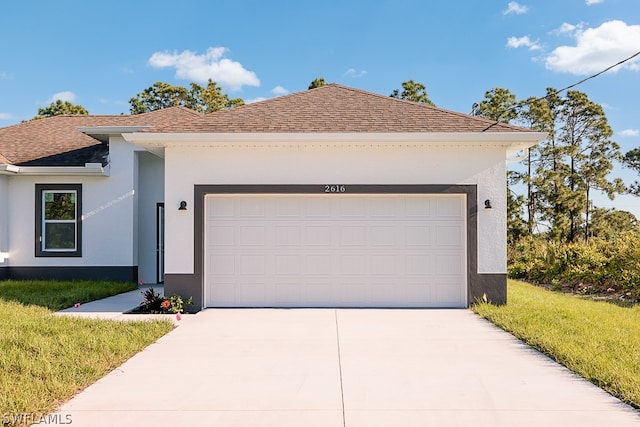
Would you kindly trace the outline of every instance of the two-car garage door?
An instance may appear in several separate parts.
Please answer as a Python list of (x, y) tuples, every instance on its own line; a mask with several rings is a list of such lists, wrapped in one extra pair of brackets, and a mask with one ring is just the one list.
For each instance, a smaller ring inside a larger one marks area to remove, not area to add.
[(205, 304), (209, 307), (463, 307), (467, 305), (466, 266), (466, 202), (463, 194), (431, 195), (382, 194), (378, 195), (241, 194), (237, 195), (207, 195), (205, 199)]

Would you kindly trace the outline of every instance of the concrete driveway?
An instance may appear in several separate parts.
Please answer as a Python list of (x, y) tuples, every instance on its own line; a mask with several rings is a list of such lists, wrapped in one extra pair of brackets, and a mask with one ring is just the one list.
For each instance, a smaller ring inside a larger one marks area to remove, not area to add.
[(178, 327), (64, 405), (59, 412), (63, 421), (68, 415), (75, 426), (130, 426), (159, 425), (280, 427), (293, 426), (404, 426), (640, 426), (640, 413), (563, 368), (467, 310), (281, 309), (210, 309), (183, 318)]

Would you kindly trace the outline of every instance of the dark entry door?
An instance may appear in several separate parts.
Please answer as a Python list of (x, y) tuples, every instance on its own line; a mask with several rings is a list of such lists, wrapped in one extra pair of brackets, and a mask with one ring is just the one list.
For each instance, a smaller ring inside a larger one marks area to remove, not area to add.
[(157, 203), (156, 214), (156, 220), (157, 228), (156, 237), (157, 235), (156, 244), (156, 249), (157, 283), (159, 284), (164, 283), (164, 246), (165, 236), (164, 232), (165, 228), (165, 220), (164, 203)]

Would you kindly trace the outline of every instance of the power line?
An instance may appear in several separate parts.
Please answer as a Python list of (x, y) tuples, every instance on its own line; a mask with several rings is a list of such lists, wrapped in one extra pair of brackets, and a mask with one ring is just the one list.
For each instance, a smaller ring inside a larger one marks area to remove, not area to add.
[[(614, 68), (623, 64), (627, 62), (640, 55), (640, 51), (627, 58), (615, 64), (610, 66), (603, 70), (586, 78), (581, 80), (578, 82), (561, 89), (556, 93), (559, 93), (568, 90), (581, 84), (589, 80), (599, 76)], [(538, 98), (541, 99), (543, 98)]]
[[(639, 56), (640, 56), (640, 50), (632, 55), (602, 70), (575, 83), (561, 89), (554, 93), (559, 94), (563, 92), (573, 88), (599, 76)], [(502, 116), (506, 113), (519, 107), (539, 101), (545, 99), (548, 95), (539, 97), (533, 99), (525, 100), (522, 104), (513, 106), (503, 111), (498, 117)], [(479, 104), (474, 104), (472, 108), (472, 114), (476, 115), (479, 110)], [(482, 131), (483, 132), (500, 123), (498, 119), (496, 122), (491, 125)]]

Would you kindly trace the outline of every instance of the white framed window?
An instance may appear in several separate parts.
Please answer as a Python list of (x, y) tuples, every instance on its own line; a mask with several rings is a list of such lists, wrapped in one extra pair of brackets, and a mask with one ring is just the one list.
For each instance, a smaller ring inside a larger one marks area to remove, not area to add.
[(36, 184), (36, 256), (49, 256), (58, 257), (73, 256), (77, 257), (81, 256), (81, 208), (82, 188), (81, 184)]

